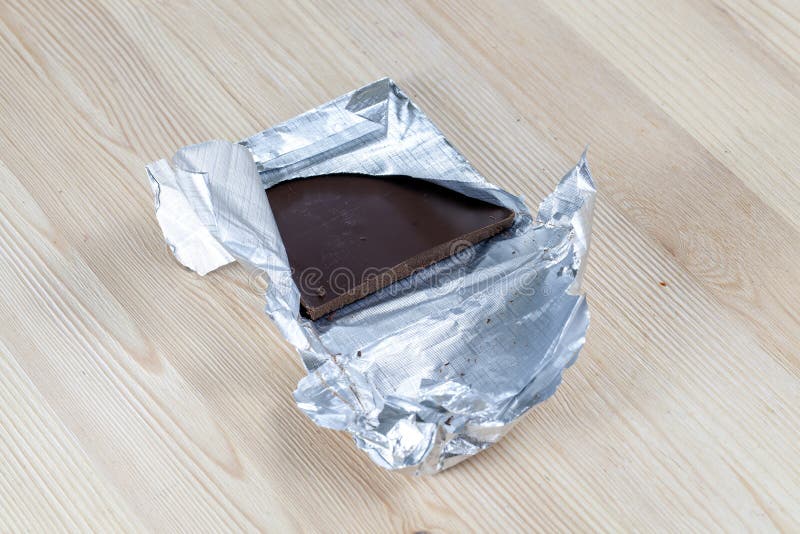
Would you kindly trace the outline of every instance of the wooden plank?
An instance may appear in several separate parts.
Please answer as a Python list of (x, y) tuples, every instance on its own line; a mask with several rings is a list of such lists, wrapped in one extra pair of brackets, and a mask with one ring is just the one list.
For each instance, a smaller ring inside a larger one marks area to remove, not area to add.
[[(800, 129), (797, 119), (800, 114), (798, 65), (787, 62), (784, 49), (774, 47), (776, 42), (788, 47), (800, 36), (800, 23), (790, 7), (766, 6), (752, 17), (761, 33), (756, 37), (750, 29), (741, 27), (741, 18), (730, 14), (740, 9), (755, 11), (746, 0), (722, 3), (672, 2), (649, 5), (633, 2), (587, 4), (575, 1), (559, 6), (559, 15), (585, 37), (587, 44), (596, 49), (703, 145), (716, 158), (738, 175), (744, 185), (752, 190), (796, 228), (800, 227), (800, 184), (795, 178), (800, 170), (800, 156), (796, 150)], [(648, 31), (635, 31), (636, 26)], [(793, 48), (796, 61), (798, 48)]]
[(134, 518), (112, 485), (105, 480), (54, 412), (50, 410), (45, 399), (21, 369), (8, 349), (0, 344), (0, 429), (0, 456), (4, 459), (0, 464), (0, 500), (3, 504), (1, 518), (20, 530), (30, 531), (85, 530), (90, 528), (121, 531), (133, 531), (142, 526)]

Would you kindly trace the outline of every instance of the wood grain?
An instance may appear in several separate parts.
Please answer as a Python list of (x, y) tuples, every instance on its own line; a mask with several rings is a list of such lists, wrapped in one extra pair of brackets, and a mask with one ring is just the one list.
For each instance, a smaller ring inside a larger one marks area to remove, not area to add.
[[(339, 2), (183, 1), (13, 2), (0, 4), (0, 432), (0, 531), (353, 531), (800, 530), (800, 198), (800, 10), (796, 3), (737, 0), (654, 2)], [(300, 362), (262, 313), (263, 302), (244, 268), (233, 266), (201, 278), (180, 268), (165, 250), (142, 167), (183, 145), (215, 138), (238, 139), (387, 74), (395, 78), (487, 178), (536, 204), (590, 142), (590, 158), (600, 189), (587, 283), (593, 315), (587, 345), (556, 395), (526, 416), (498, 446), (438, 476), (416, 479), (381, 471), (353, 447), (348, 436), (318, 429), (294, 407), (290, 394), (303, 372)]]

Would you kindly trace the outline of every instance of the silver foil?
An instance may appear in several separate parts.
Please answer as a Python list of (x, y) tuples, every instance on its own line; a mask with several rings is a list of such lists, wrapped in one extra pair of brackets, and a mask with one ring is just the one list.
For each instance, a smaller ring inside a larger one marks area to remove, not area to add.
[[(171, 251), (183, 265), (203, 275), (235, 259), (269, 276), (265, 310), (288, 341), (298, 349), (308, 373), (293, 393), (299, 408), (319, 426), (350, 432), (359, 448), (381, 467), (429, 474), (445, 469), (498, 441), (522, 414), (554, 393), (565, 367), (573, 363), (584, 342), (590, 313), (579, 287), (588, 252), (595, 188), (584, 154), (541, 205), (535, 219), (521, 199), (485, 181), (433, 124), (391, 80), (384, 78), (240, 142), (213, 141), (180, 149), (170, 161), (160, 160), (147, 166), (157, 217)], [(264, 189), (285, 180), (341, 172), (381, 175), (409, 175), (515, 210), (514, 227), (352, 304), (327, 318), (313, 322), (299, 315), (299, 295)]]

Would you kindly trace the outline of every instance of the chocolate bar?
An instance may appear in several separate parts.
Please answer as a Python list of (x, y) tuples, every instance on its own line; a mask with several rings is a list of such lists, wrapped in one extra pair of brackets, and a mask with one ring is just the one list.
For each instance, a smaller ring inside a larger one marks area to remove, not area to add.
[(512, 225), (514, 218), (512, 210), (469, 197), (430, 182), (405, 176), (374, 176), (354, 174), (332, 174), (285, 181), (265, 190), (293, 271), (292, 276), (300, 291), (302, 314), (315, 320), (408, 276), (417, 271), (496, 234)]

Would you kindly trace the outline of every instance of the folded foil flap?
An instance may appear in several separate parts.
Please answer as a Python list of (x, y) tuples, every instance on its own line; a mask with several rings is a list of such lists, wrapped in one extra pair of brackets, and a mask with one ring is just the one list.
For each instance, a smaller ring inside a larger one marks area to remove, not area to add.
[[(245, 139), (242, 143), (251, 150), (259, 171), (267, 173), (271, 181), (264, 182), (267, 187), (288, 176), (295, 166), (315, 158), (322, 159), (345, 152), (354, 145), (366, 142), (371, 138), (385, 137), (387, 126), (387, 112), (390, 81), (385, 78), (352, 93), (336, 99), (325, 106), (309, 111), (289, 121)], [(304, 127), (301, 135), (296, 134), (298, 123)]]
[(203, 198), (192, 197), (195, 188), (191, 185), (192, 175), (172, 168), (166, 160), (159, 160), (147, 166), (148, 175), (154, 196), (156, 215), (168, 246), (180, 263), (202, 275), (231, 262), (235, 259), (214, 237), (208, 225), (214, 221), (204, 220), (203, 215), (208, 213), (203, 207), (208, 205)]
[[(574, 361), (583, 344), (589, 318), (587, 303), (579, 288), (588, 253), (595, 188), (584, 154), (541, 205), (535, 218), (520, 198), (485, 181), (419, 108), (388, 78), (368, 85), (277, 126), (236, 143), (214, 141), (181, 149), (170, 163), (163, 160), (148, 165), (158, 219), (171, 250), (182, 264), (202, 274), (236, 259), (268, 277), (266, 311), (289, 342), (297, 348), (308, 371), (294, 393), (298, 407), (320, 426), (347, 431), (374, 462), (388, 469), (406, 468), (416, 473), (432, 473), (448, 467), (496, 442), (524, 412), (554, 393), (564, 368)], [(454, 255), (315, 322), (300, 317), (298, 292), (264, 189), (284, 180), (339, 172), (408, 176), (429, 181), (516, 211), (513, 227), (477, 245), (453, 251)]]

